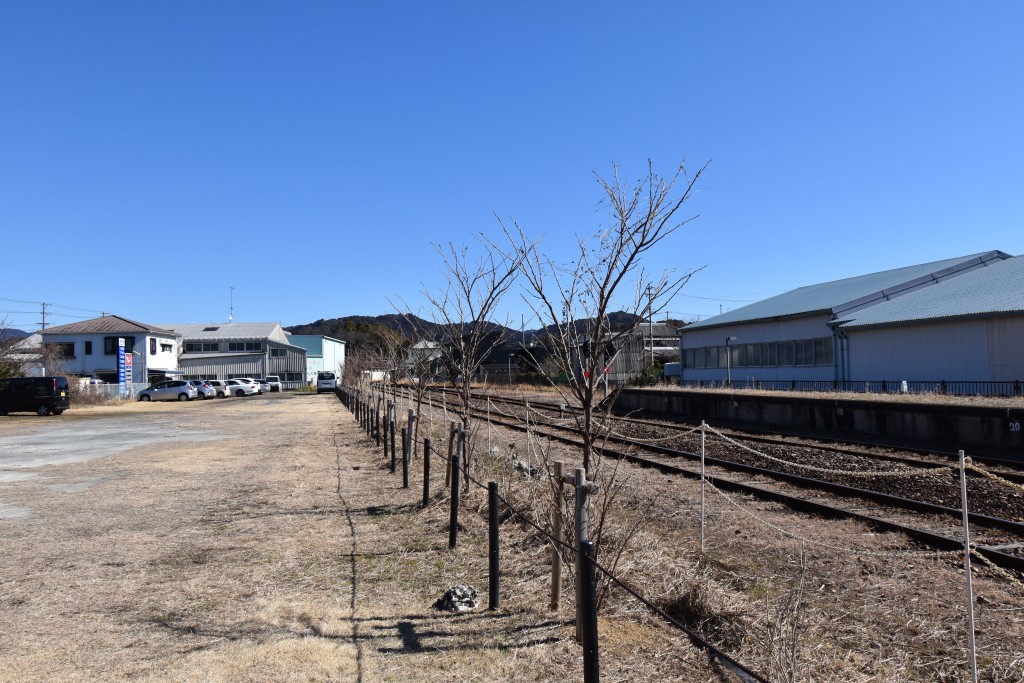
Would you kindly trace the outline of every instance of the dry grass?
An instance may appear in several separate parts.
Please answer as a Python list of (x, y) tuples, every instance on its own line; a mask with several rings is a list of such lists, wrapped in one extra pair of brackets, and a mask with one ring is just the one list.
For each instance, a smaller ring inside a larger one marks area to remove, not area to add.
[[(53, 420), (142, 419), (168, 415), (185, 429), (214, 430), (223, 438), (39, 469), (39, 476), (0, 486), (0, 501), (34, 510), (35, 517), (0, 521), (5, 552), (0, 560), (0, 648), (5, 654), (0, 680), (355, 681), (550, 681), (581, 678), (580, 650), (571, 637), (571, 585), (557, 614), (548, 610), (548, 547), (535, 529), (511, 516), (502, 523), (503, 609), (451, 616), (431, 606), (451, 583), (470, 583), (487, 599), (485, 495), (474, 488), (464, 501), (459, 547), (449, 551), (442, 467), (434, 460), (435, 504), (421, 510), (420, 461), (414, 462), (412, 488), (405, 490), (333, 396), (288, 395), (208, 403), (103, 406), (73, 411)], [(905, 539), (872, 534), (857, 523), (814, 520), (764, 502), (742, 499), (739, 510), (713, 494), (709, 500), (707, 553), (696, 557), (696, 484), (631, 470), (610, 521), (612, 534), (625, 532), (636, 512), (652, 501), (654, 513), (630, 542), (619, 570), (628, 581), (673, 614), (763, 674), (782, 671), (776, 657), (783, 614), (800, 616), (795, 681), (960, 681), (966, 673), (962, 572), (955, 558), (869, 554), (906, 547)], [(680, 634), (620, 591), (612, 591), (600, 623), (604, 681), (715, 681), (732, 679)], [(984, 681), (1022, 680), (1023, 590), (981, 569), (976, 571), (977, 616)], [(500, 480), (504, 496), (535, 507), (533, 518), (544, 522), (547, 484), (516, 472), (503, 457), (478, 455), (478, 476)], [(525, 436), (494, 432), (496, 451), (530, 457)], [(771, 531), (759, 519), (829, 546), (807, 546), (807, 563), (801, 568), (798, 542)], [(0, 437), (36, 428), (31, 419), (0, 422)], [(795, 587), (803, 575), (806, 587), (793, 612)], [(572, 454), (551, 447), (548, 456), (572, 461)], [(533, 458), (548, 445), (532, 442)]]

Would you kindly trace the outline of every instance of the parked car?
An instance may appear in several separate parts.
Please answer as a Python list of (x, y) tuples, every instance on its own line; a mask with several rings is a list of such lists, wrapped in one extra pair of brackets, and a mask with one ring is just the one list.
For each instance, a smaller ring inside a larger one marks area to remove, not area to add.
[(266, 381), (269, 386), (271, 391), (282, 392), (282, 384), (280, 380), (279, 376), (273, 375), (269, 375), (266, 377)]
[(236, 396), (244, 396), (253, 395), (258, 393), (258, 386), (254, 381), (242, 379), (231, 379), (226, 381), (231, 393)]
[(261, 395), (267, 391), (256, 379), (242, 377), (244, 378), (234, 378), (239, 382), (252, 384), (256, 387), (257, 393)]
[(222, 380), (208, 380), (208, 382), (215, 391), (218, 398), (225, 398), (233, 395), (228, 386), (226, 381)]
[(184, 380), (167, 380), (153, 385), (139, 392), (138, 397), (138, 401), (167, 400), (172, 400), (187, 401), (198, 397), (198, 392), (196, 388), (191, 382)]
[(0, 415), (6, 415), (10, 412), (36, 412), (39, 416), (58, 415), (70, 407), (70, 393), (67, 379), (63, 376), (49, 376), (45, 377), (25, 377), (0, 379)]
[(254, 380), (259, 384), (260, 388), (260, 393), (269, 393), (273, 390), (269, 383), (267, 379), (261, 378)]
[(197, 388), (197, 397), (201, 399), (216, 398), (217, 394), (216, 390), (205, 380), (191, 380), (192, 384)]
[(334, 392), (337, 388), (337, 378), (335, 372), (325, 371), (319, 371), (317, 377), (317, 393), (328, 392)]

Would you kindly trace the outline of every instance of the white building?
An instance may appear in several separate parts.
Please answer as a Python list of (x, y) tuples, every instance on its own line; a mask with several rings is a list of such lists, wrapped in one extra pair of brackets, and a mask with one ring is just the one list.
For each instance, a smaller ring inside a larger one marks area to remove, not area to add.
[(131, 354), (132, 375), (135, 383), (155, 382), (177, 374), (181, 335), (166, 329), (112, 315), (92, 319), (44, 329), (39, 333), (45, 350), (44, 358), (52, 358), (48, 363), (57, 367), (47, 367), (44, 372), (94, 377), (109, 383), (118, 383), (118, 359), (119, 339), (124, 339), (126, 354)]
[(315, 382), (318, 371), (332, 371), (343, 377), (344, 373), (346, 342), (330, 337), (319, 335), (306, 335), (288, 334), (288, 339), (290, 343), (305, 349), (307, 362), (306, 369), (306, 383)]

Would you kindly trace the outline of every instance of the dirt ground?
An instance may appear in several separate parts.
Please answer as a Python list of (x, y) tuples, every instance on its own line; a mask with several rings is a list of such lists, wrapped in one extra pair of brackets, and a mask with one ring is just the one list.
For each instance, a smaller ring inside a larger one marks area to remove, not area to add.
[[(513, 519), (503, 521), (503, 607), (452, 616), (432, 605), (452, 583), (471, 583), (487, 601), (485, 497), (473, 492), (465, 501), (459, 547), (448, 550), (446, 500), (421, 510), (421, 476), (406, 490), (334, 395), (287, 394), (210, 402), (117, 405), (74, 409), (59, 417), (13, 416), (0, 420), (0, 681), (550, 681), (582, 678), (581, 652), (573, 640), (569, 609), (547, 610), (547, 549), (541, 538)], [(716, 502), (710, 518), (705, 562), (693, 561), (695, 485), (635, 474), (625, 489), (638, 493), (622, 509), (644, 506), (653, 513), (619, 561), (618, 571), (652, 595), (672, 597), (662, 604), (770, 678), (815, 681), (966, 681), (962, 601), (956, 559), (886, 553), (905, 542), (880, 538), (854, 523), (814, 520), (759, 501)], [(603, 681), (734, 681), (681, 635), (626, 599), (613, 595), (601, 616), (601, 664)], [(1024, 681), (1024, 591), (999, 577), (979, 570), (977, 590), (982, 680)], [(521, 505), (542, 498), (536, 483), (497, 468), (503, 493)], [(850, 551), (815, 550), (802, 572), (793, 536), (778, 536), (761, 522)], [(537, 445), (494, 433), (494, 451), (530, 452)], [(443, 469), (434, 464), (435, 494), (443, 482)], [(791, 650), (799, 661), (775, 661)]]
[[(7, 462), (0, 475), (0, 502), (16, 512), (0, 519), (3, 553), (0, 557), (0, 681), (395, 681), (436, 680), (512, 680), (532, 649), (560, 652), (575, 666), (576, 648), (564, 641), (564, 627), (549, 616), (518, 609), (450, 616), (431, 607), (451, 582), (471, 582), (486, 593), (479, 576), (463, 576), (455, 569), (422, 577), (409, 570), (409, 560), (433, 552), (438, 571), (458, 566), (463, 549), (449, 552), (444, 528), (415, 545), (389, 531), (389, 517), (415, 509), (420, 491), (401, 491), (399, 482), (370, 460), (368, 446), (351, 417), (333, 395), (288, 394), (208, 402), (127, 405), (74, 409), (59, 417), (14, 416), (0, 421), (0, 451)], [(130, 433), (149, 423), (160, 438), (112, 452), (84, 438), (82, 448), (102, 451), (65, 457), (48, 466), (17, 456), (27, 441), (39, 446), (38, 430), (56, 430), (64, 449), (75, 450), (63, 433), (72, 428), (86, 436), (113, 419)]]

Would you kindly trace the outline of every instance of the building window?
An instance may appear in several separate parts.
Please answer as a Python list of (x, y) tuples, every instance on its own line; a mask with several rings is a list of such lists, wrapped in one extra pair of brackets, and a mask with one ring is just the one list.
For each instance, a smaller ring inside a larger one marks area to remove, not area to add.
[[(185, 343), (185, 352), (188, 353), (215, 352), (219, 351), (219, 343), (194, 343)], [(168, 345), (168, 351), (171, 350), (170, 345)]]
[[(118, 337), (104, 337), (104, 355), (114, 355), (118, 353)], [(126, 353), (134, 351), (135, 338), (132, 336), (124, 337)]]
[(242, 351), (259, 352), (263, 350), (263, 346), (261, 342), (229, 342), (229, 351)]
[(173, 353), (173, 345), (169, 343), (161, 343), (160, 348), (161, 352), (168, 353)]
[(91, 355), (92, 353), (92, 341), (84, 341), (84, 354), (87, 355)]
[(282, 348), (270, 348), (270, 357), (287, 357), (287, 350)]
[(51, 342), (44, 345), (47, 350), (52, 352), (56, 358), (74, 358), (74, 343), (53, 343)]
[(154, 338), (149, 338), (149, 351), (150, 355), (155, 355), (157, 352), (157, 340)]

